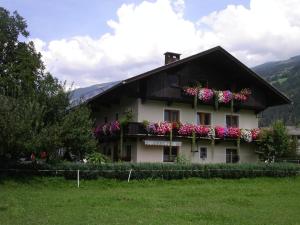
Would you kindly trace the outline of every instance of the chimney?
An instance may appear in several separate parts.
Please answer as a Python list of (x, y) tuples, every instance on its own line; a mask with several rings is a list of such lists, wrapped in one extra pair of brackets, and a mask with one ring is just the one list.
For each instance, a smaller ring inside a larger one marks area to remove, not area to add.
[(166, 65), (173, 62), (180, 60), (180, 56), (181, 54), (169, 52), (165, 52), (167, 53), (164, 53), (165, 57), (165, 65)]

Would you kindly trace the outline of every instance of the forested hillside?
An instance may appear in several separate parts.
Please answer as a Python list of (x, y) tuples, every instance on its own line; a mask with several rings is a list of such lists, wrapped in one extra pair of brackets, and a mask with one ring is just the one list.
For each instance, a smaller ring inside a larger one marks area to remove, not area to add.
[(266, 126), (270, 124), (273, 120), (281, 119), (287, 124), (300, 124), (300, 55), (283, 61), (279, 61), (266, 63), (252, 68), (254, 71), (260, 75), (274, 86), (287, 95), (293, 102), (293, 104), (289, 106), (287, 105), (275, 107), (270, 108), (263, 112), (261, 117), (262, 117), (260, 122), (261, 126)]

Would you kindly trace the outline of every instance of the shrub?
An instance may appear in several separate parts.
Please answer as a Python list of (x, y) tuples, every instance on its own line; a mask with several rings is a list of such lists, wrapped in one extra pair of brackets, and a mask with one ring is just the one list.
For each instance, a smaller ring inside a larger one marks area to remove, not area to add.
[(109, 161), (108, 157), (107, 157), (104, 155), (98, 152), (95, 152), (88, 154), (87, 157), (88, 162), (94, 164), (100, 164), (105, 163)]
[(261, 155), (261, 157), (265, 160), (270, 161), (274, 161), (276, 157), (277, 158), (282, 156), (288, 152), (289, 152), (291, 139), (290, 138), (284, 125), (282, 121), (277, 121), (272, 124), (272, 126), (270, 129), (266, 129), (261, 132), (260, 138), (260, 142), (258, 142)]
[[(77, 170), (80, 170), (80, 177), (84, 179), (94, 179), (99, 177), (126, 180), (128, 177), (129, 171), (132, 170), (131, 179), (180, 179), (193, 177), (206, 178), (228, 178), (233, 179), (259, 177), (278, 177), (295, 176), (300, 171), (300, 167), (298, 165), (283, 163), (279, 163), (267, 164), (263, 163), (253, 164), (183, 164), (145, 163), (117, 163), (95, 164), (82, 164), (65, 162), (65, 163), (54, 164), (28, 165), (19, 165), (18, 169), (25, 174), (55, 176), (64, 176), (69, 179), (76, 179), (77, 175)], [(38, 170), (52, 170), (49, 172), (42, 172)], [(29, 170), (28, 173), (25, 171)]]

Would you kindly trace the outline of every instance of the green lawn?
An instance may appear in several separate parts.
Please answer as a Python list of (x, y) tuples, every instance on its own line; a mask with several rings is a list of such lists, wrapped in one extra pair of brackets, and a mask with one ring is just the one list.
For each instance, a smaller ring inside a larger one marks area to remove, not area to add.
[(139, 224), (206, 224), (231, 224), (286, 224), (300, 224), (300, 177), (296, 178), (267, 178), (232, 180), (224, 180), (216, 179), (212, 180), (196, 179), (169, 181), (156, 180), (152, 181), (133, 181), (129, 183), (122, 181), (104, 180), (82, 181), (79, 190), (76, 186), (76, 181), (67, 181), (62, 178), (37, 178), (29, 180), (8, 180), (0, 181), (0, 225), (6, 225), (47, 224), (51, 225), (116, 224), (128, 224), (132, 225)]

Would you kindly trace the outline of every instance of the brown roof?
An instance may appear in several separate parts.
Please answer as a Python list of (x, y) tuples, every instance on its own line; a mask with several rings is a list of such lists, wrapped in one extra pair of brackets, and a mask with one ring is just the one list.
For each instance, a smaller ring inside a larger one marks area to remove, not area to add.
[(205, 57), (211, 54), (216, 52), (221, 53), (223, 58), (224, 56), (237, 66), (248, 72), (248, 74), (263, 85), (269, 91), (276, 96), (278, 100), (278, 104), (290, 104), (291, 100), (284, 94), (265, 80), (260, 76), (249, 68), (244, 64), (220, 46), (215, 47), (199, 53), (182, 59), (168, 64), (157, 68), (143, 73), (138, 75), (124, 80), (115, 85), (103, 92), (87, 100), (89, 102), (98, 97), (119, 87), (138, 80), (143, 79), (150, 76), (155, 74), (187, 63), (202, 57)]

